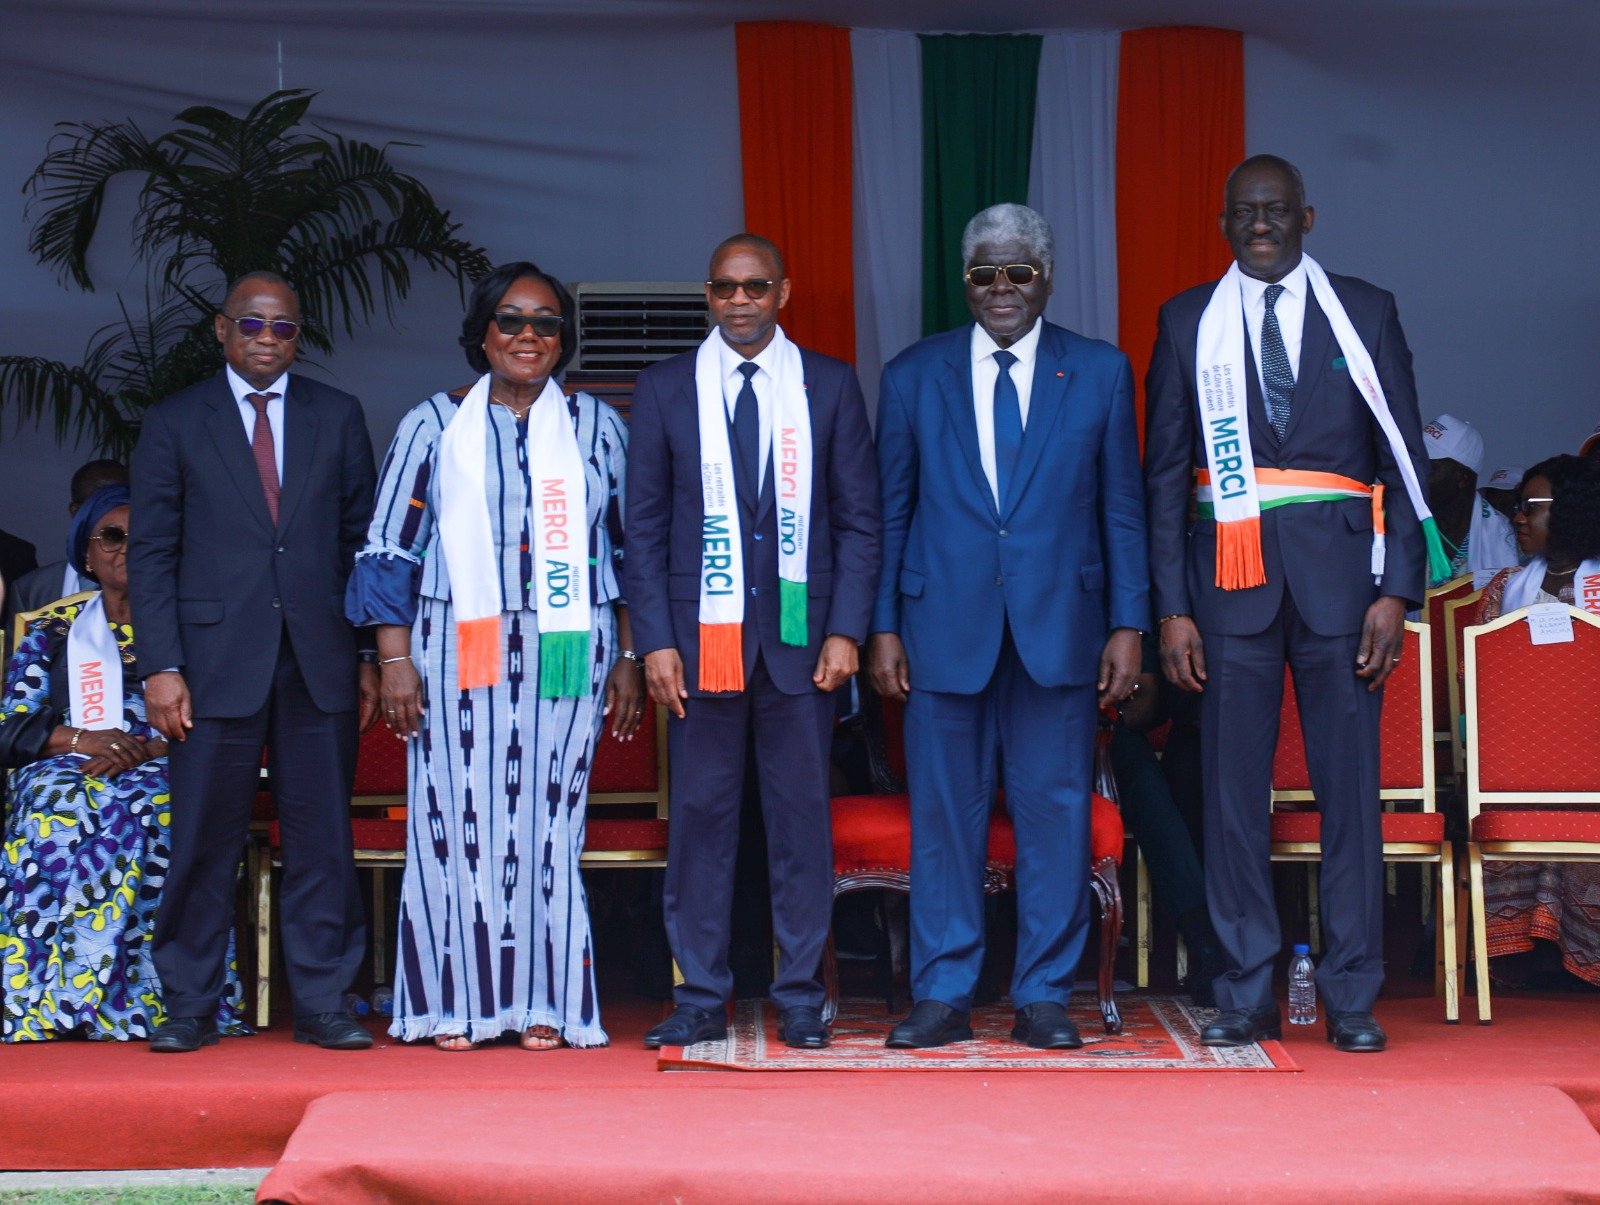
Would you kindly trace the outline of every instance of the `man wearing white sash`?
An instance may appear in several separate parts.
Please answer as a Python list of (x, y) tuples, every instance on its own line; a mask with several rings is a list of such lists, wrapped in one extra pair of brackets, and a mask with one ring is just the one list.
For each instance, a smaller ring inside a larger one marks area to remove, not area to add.
[(1312, 784), (1321, 816), (1321, 899), (1325, 949), (1317, 974), (1330, 1041), (1344, 1051), (1380, 1051), (1387, 1040), (1371, 1013), (1382, 979), (1382, 875), (1378, 759), (1381, 686), (1401, 657), (1405, 612), (1421, 605), (1426, 577), (1442, 577), (1449, 564), (1423, 496), (1424, 458), (1411, 358), (1391, 294), (1353, 277), (1331, 277), (1300, 248), (1315, 219), (1297, 169), (1274, 155), (1248, 158), (1229, 175), (1219, 225), (1237, 260), (1221, 280), (1188, 290), (1163, 305), (1147, 383), (1146, 474), (1153, 592), (1165, 675), (1180, 688), (1201, 692), (1207, 895), (1228, 968), (1214, 986), (1223, 1014), (1202, 1033), (1207, 1045), (1243, 1045), (1280, 1032), (1271, 974), (1282, 942), (1270, 877), (1268, 800), (1286, 662), (1295, 676)]
[(801, 1048), (827, 1045), (819, 970), (832, 912), (832, 850), (828, 798), (828, 757), (835, 706), (831, 693), (855, 673), (879, 567), (878, 490), (864, 401), (850, 366), (798, 346), (776, 324), (790, 291), (780, 250), (764, 237), (742, 233), (725, 240), (713, 254), (705, 293), (716, 327), (699, 349), (651, 366), (639, 375), (632, 406), (626, 523), (628, 600), (651, 695), (670, 710), (671, 809), (664, 905), (668, 940), (681, 977), (673, 1015), (645, 1035), (646, 1046), (685, 1045), (722, 1036), (733, 982), (728, 963), (732, 892), (747, 741), (753, 738), (768, 845), (774, 935), (780, 956), (771, 992), (783, 1041)]

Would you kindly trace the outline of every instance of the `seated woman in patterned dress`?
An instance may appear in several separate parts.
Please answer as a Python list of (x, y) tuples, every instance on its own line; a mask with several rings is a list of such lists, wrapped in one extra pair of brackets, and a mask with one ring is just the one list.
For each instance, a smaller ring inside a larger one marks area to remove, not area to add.
[[(1568, 976), (1600, 989), (1600, 863), (1504, 862), (1485, 863), (1486, 936), (1495, 978), (1529, 987), (1579, 986)], [(1513, 609), (1541, 602), (1574, 605), (1574, 581), (1581, 569), (1590, 574), (1600, 562), (1600, 461), (1562, 454), (1535, 465), (1524, 473), (1512, 522), (1521, 554), (1534, 558), (1523, 568), (1502, 569), (1485, 587), (1476, 622), (1486, 623)]]
[[(73, 566), (100, 585), (98, 591), (57, 601), (30, 624), (9, 665), (0, 706), (0, 764), (16, 770), (0, 856), (0, 1040), (34, 1042), (75, 1033), (98, 1041), (146, 1039), (164, 1017), (149, 943), (169, 859), (167, 743), (147, 721), (141, 685), (129, 670), (134, 660), (125, 557), (130, 520), (128, 488), (114, 484), (91, 495), (77, 511), (68, 546)], [(241, 1021), (242, 991), (230, 949), (227, 991), (216, 1018), (223, 1033), (250, 1033)]]
[(442, 1050), (466, 1050), (511, 1031), (528, 1050), (606, 1045), (597, 1002), (587, 902), (580, 873), (589, 767), (605, 714), (619, 737), (631, 738), (643, 713), (643, 673), (633, 650), (620, 579), (626, 431), (617, 412), (583, 392), (566, 397), (554, 379), (574, 351), (573, 303), (558, 279), (523, 261), (502, 266), (477, 283), (459, 340), (479, 378), (471, 387), (436, 394), (405, 415), (384, 462), (371, 529), (348, 585), (346, 613), (353, 624), (378, 626), (384, 719), (408, 741), (408, 842), (400, 911), (393, 1035), (405, 1040), (430, 1039)]

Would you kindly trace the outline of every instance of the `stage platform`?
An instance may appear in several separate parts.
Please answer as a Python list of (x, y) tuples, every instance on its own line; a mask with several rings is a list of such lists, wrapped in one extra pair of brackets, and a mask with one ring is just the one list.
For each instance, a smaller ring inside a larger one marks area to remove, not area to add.
[(286, 1026), (185, 1056), (153, 1056), (142, 1046), (69, 1042), (0, 1048), (0, 1092), (26, 1111), (27, 1123), (3, 1127), (0, 1166), (17, 1169), (279, 1166), (267, 1188), (306, 1200), (440, 1200), (438, 1170), (464, 1190), (474, 1164), (526, 1195), (658, 1199), (685, 1192), (690, 1199), (848, 1199), (858, 1188), (880, 1200), (1136, 1194), (1175, 1200), (1206, 1194), (1428, 1199), (1457, 1198), (1600, 1200), (1600, 999), (1580, 995), (1495, 997), (1496, 1024), (1447, 1026), (1431, 997), (1382, 1001), (1392, 1049), (1378, 1056), (1342, 1055), (1324, 1042), (1321, 1026), (1285, 1035), (1298, 1075), (1120, 1071), (1110, 1074), (911, 1072), (662, 1072), (638, 1040), (662, 1008), (639, 1001), (611, 1002), (605, 1017), (614, 1045), (594, 1051), (525, 1052), (508, 1045), (455, 1054), (381, 1039), (372, 1052), (330, 1052), (293, 1044)]

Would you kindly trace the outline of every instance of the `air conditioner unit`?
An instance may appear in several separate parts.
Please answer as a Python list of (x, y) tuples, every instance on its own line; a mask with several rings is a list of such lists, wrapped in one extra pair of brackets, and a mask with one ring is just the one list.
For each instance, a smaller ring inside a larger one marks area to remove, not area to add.
[(711, 328), (703, 284), (696, 282), (580, 282), (572, 286), (577, 309), (577, 349), (567, 374), (569, 382), (630, 380), (641, 368), (698, 346)]

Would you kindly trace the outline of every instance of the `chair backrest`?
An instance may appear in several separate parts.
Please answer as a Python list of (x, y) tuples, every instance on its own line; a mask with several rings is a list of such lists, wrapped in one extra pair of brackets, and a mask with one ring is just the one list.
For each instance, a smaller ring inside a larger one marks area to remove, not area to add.
[(1449, 737), (1443, 728), (1450, 714), (1447, 709), (1451, 687), (1449, 677), (1454, 672), (1447, 648), (1447, 609), (1450, 602), (1470, 595), (1476, 597), (1479, 592), (1473, 590), (1473, 576), (1469, 573), (1426, 591), (1422, 618), (1428, 625), (1433, 668), (1432, 688), (1435, 714), (1441, 739)]
[(88, 599), (95, 591), (88, 590), (53, 600), (41, 607), (29, 611), (16, 613), (13, 617), (13, 624), (9, 651), (14, 651), (21, 642), (28, 625), (46, 613), (62, 605), (82, 602)]
[(397, 737), (386, 724), (375, 724), (362, 735), (359, 742), (351, 803), (362, 806), (373, 806), (405, 803), (407, 786), (407, 741)]
[(1466, 628), (1465, 702), (1467, 722), (1467, 775), (1469, 815), (1494, 806), (1600, 809), (1600, 689), (1600, 617), (1570, 607), (1574, 639), (1571, 643), (1533, 645), (1525, 609), (1515, 610), (1489, 623)]
[(609, 716), (595, 745), (589, 783), (588, 805), (601, 806), (652, 804), (657, 819), (666, 819), (668, 811), (667, 721), (665, 709), (654, 704), (646, 706), (640, 726), (632, 741), (621, 742), (610, 733)]
[(1452, 752), (1452, 765), (1458, 785), (1465, 770), (1465, 749), (1462, 738), (1463, 697), (1462, 684), (1465, 645), (1463, 634), (1466, 628), (1475, 622), (1482, 602), (1483, 589), (1479, 589), (1448, 599), (1444, 606), (1445, 618), (1442, 627), (1445, 642), (1446, 708), (1443, 722), (1448, 724), (1448, 734)]
[[(1432, 752), (1433, 736), (1432, 653), (1426, 625), (1407, 621), (1400, 663), (1386, 680), (1380, 732), (1380, 794), (1384, 799), (1419, 800), (1426, 812), (1434, 809), (1435, 779)], [(1313, 798), (1298, 704), (1292, 674), (1286, 669), (1278, 741), (1273, 764), (1273, 801), (1306, 801)]]

